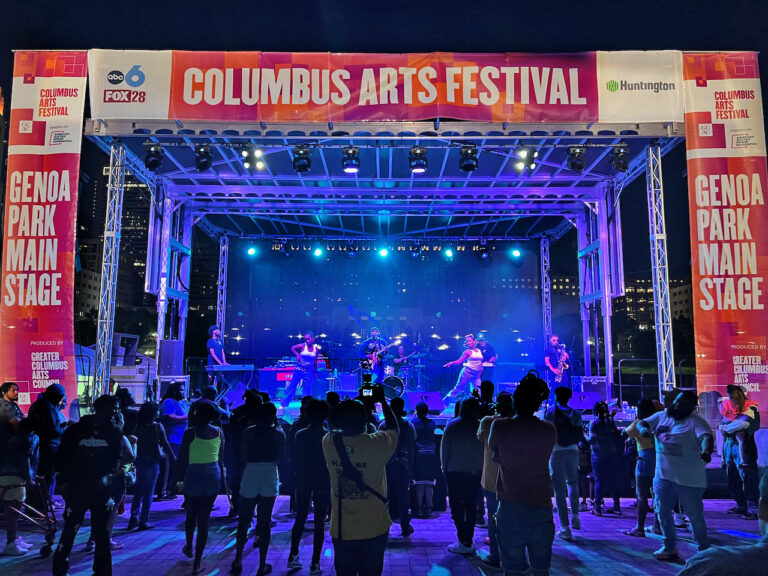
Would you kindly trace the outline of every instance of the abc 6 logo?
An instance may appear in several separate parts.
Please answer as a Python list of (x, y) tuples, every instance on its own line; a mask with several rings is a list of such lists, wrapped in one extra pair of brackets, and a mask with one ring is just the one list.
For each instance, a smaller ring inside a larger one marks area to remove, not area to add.
[(113, 85), (118, 85), (124, 82), (129, 86), (136, 88), (144, 84), (146, 77), (145, 73), (141, 69), (141, 65), (133, 65), (126, 74), (119, 70), (113, 70), (108, 73), (106, 77), (108, 82)]

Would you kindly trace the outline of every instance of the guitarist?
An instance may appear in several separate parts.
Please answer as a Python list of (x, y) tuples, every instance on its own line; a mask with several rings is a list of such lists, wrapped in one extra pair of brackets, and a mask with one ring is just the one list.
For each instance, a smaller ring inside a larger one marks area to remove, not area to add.
[(568, 368), (569, 356), (565, 350), (559, 343), (559, 336), (556, 334), (552, 334), (549, 339), (548, 345), (545, 351), (544, 361), (547, 368), (547, 380), (550, 384), (562, 382), (565, 370)]
[(379, 337), (379, 328), (373, 327), (370, 332), (370, 338), (364, 341), (359, 349), (361, 361), (368, 366), (363, 368), (374, 375), (373, 383), (381, 383), (384, 376), (384, 367), (382, 361), (382, 356), (393, 344), (387, 345), (385, 340)]

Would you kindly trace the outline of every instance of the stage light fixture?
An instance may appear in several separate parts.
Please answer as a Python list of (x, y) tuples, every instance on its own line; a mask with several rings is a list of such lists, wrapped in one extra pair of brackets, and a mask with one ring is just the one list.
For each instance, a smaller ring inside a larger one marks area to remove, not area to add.
[(323, 255), (324, 251), (321, 247), (315, 247), (313, 251), (313, 255), (316, 257), (320, 257)]
[(390, 251), (386, 248), (381, 248), (378, 252), (379, 256), (383, 258), (385, 258), (388, 256), (389, 252)]
[(482, 245), (477, 249), (477, 254), (478, 258), (482, 261), (488, 261), (490, 258), (490, 253), (486, 245)]
[(250, 246), (247, 250), (247, 255), (250, 256), (255, 256), (257, 251), (255, 247), (254, 246)]
[(352, 146), (350, 146), (343, 149), (342, 154), (342, 168), (345, 173), (354, 174), (359, 172), (360, 166), (359, 149)]
[(450, 248), (447, 248), (444, 252), (445, 257), (449, 259), (452, 259), (454, 255), (454, 251)]
[(614, 170), (621, 172), (627, 172), (629, 161), (629, 148), (626, 143), (622, 143), (613, 147), (610, 155), (611, 159), (611, 165)]
[(308, 172), (311, 168), (311, 159), (312, 149), (307, 146), (301, 145), (293, 148), (293, 162), (292, 160), (293, 169), (298, 173)]
[(471, 172), (478, 168), (478, 150), (476, 145), (467, 145), (463, 147), (462, 145), (459, 162), (459, 168), (464, 172)]
[(206, 145), (195, 145), (195, 164), (197, 171), (201, 172), (209, 170), (212, 164), (212, 160), (210, 147)]
[(162, 163), (163, 152), (161, 146), (152, 144), (152, 145), (145, 146), (146, 153), (144, 162), (147, 169), (153, 172), (157, 171)]
[(516, 149), (515, 154), (517, 160), (514, 165), (515, 169), (520, 172), (527, 168), (532, 170), (536, 168), (536, 159), (539, 155), (538, 151), (530, 147), (521, 147)]
[(585, 157), (586, 151), (585, 146), (576, 145), (568, 147), (567, 163), (569, 170), (580, 173), (585, 169), (586, 165)]
[(522, 257), (522, 253), (520, 249), (518, 248), (513, 248), (510, 252), (511, 257), (515, 259), (518, 259)]
[(428, 165), (427, 158), (427, 149), (420, 146), (414, 146), (410, 149), (409, 156), (409, 167), (411, 172), (416, 174), (425, 173)]

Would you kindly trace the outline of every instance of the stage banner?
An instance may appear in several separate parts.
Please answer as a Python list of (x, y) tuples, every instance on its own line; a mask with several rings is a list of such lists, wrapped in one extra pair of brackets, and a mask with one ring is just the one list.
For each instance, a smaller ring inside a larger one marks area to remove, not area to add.
[(768, 182), (766, 172), (766, 150), (757, 55), (751, 52), (734, 53), (684, 53), (683, 60), (689, 201), (691, 230), (692, 264), (697, 379), (699, 392), (716, 390), (725, 396), (728, 383), (744, 386), (751, 399), (759, 401), (763, 418), (768, 417), (768, 331), (768, 317), (765, 276), (768, 266), (768, 215), (765, 198)]
[(682, 122), (684, 118), (684, 111), (682, 79), (682, 51), (622, 51), (620, 52), (597, 52), (597, 78), (599, 94), (599, 122), (606, 123)]
[(77, 395), (73, 324), (74, 264), (79, 167), (87, 68), (87, 52), (16, 52), (15, 59), (10, 118), (2, 266), (2, 299), (0, 303), (0, 379), (18, 382), (20, 392), (19, 403), (25, 410), (48, 385), (58, 383), (65, 387), (70, 403)]
[(161, 52), (93, 50), (89, 52), (92, 118), (235, 122), (307, 122), (410, 121), (440, 118), (488, 122), (535, 123), (559, 122), (590, 123), (599, 119), (595, 52), (572, 54), (460, 54), (443, 52), (422, 54), (367, 54), (224, 52)]

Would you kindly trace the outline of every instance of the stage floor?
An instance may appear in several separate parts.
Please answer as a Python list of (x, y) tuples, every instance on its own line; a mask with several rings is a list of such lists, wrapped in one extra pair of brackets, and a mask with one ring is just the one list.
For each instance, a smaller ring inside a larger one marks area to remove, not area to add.
[[(552, 574), (613, 575), (675, 574), (680, 566), (655, 561), (650, 554), (662, 544), (659, 536), (652, 536), (642, 539), (625, 536), (620, 531), (634, 526), (634, 509), (629, 508), (630, 500), (624, 500), (624, 517), (599, 517), (585, 513), (582, 517), (583, 530), (575, 532), (575, 541), (567, 542), (556, 539), (553, 552)], [(160, 502), (153, 505), (151, 521), (157, 525), (153, 530), (141, 532), (125, 532), (127, 518), (117, 518), (113, 538), (124, 547), (113, 553), (114, 575), (119, 576), (190, 574), (192, 562), (180, 553), (184, 542), (181, 498), (171, 502)], [(442, 512), (427, 520), (412, 520), (416, 532), (408, 539), (401, 538), (399, 525), (392, 526), (385, 562), (385, 576), (414, 575), (446, 576), (453, 575), (501, 574), (484, 568), (478, 560), (447, 553), (446, 546), (455, 541), (455, 531), (448, 512)], [(714, 544), (725, 545), (755, 543), (759, 533), (758, 523), (725, 513), (734, 503), (723, 500), (706, 500), (705, 509), (710, 536)], [(220, 497), (213, 515), (203, 574), (227, 574), (233, 556), (235, 522), (227, 519), (228, 504), (224, 497)], [(280, 496), (276, 505), (274, 517), (277, 521), (269, 553), (274, 574), (308, 574), (311, 551), (311, 532), (307, 531), (302, 540), (300, 556), (305, 566), (302, 570), (286, 569), (292, 520), (288, 513), (288, 498)], [(30, 553), (27, 557), (17, 558), (0, 557), (0, 573), (29, 576), (49, 575), (52, 561)], [(89, 530), (86, 522), (78, 536), (72, 557), (72, 576), (91, 574), (92, 555), (83, 551)], [(324, 575), (333, 575), (333, 554), (330, 537), (326, 537), (321, 563)], [(696, 552), (689, 531), (679, 530), (681, 555), (686, 559)], [(243, 574), (256, 574), (258, 554), (248, 543)], [(480, 550), (488, 549), (482, 542), (488, 530), (479, 528), (475, 532), (475, 543)], [(24, 539), (37, 545), (42, 542), (42, 536), (23, 533)]]

